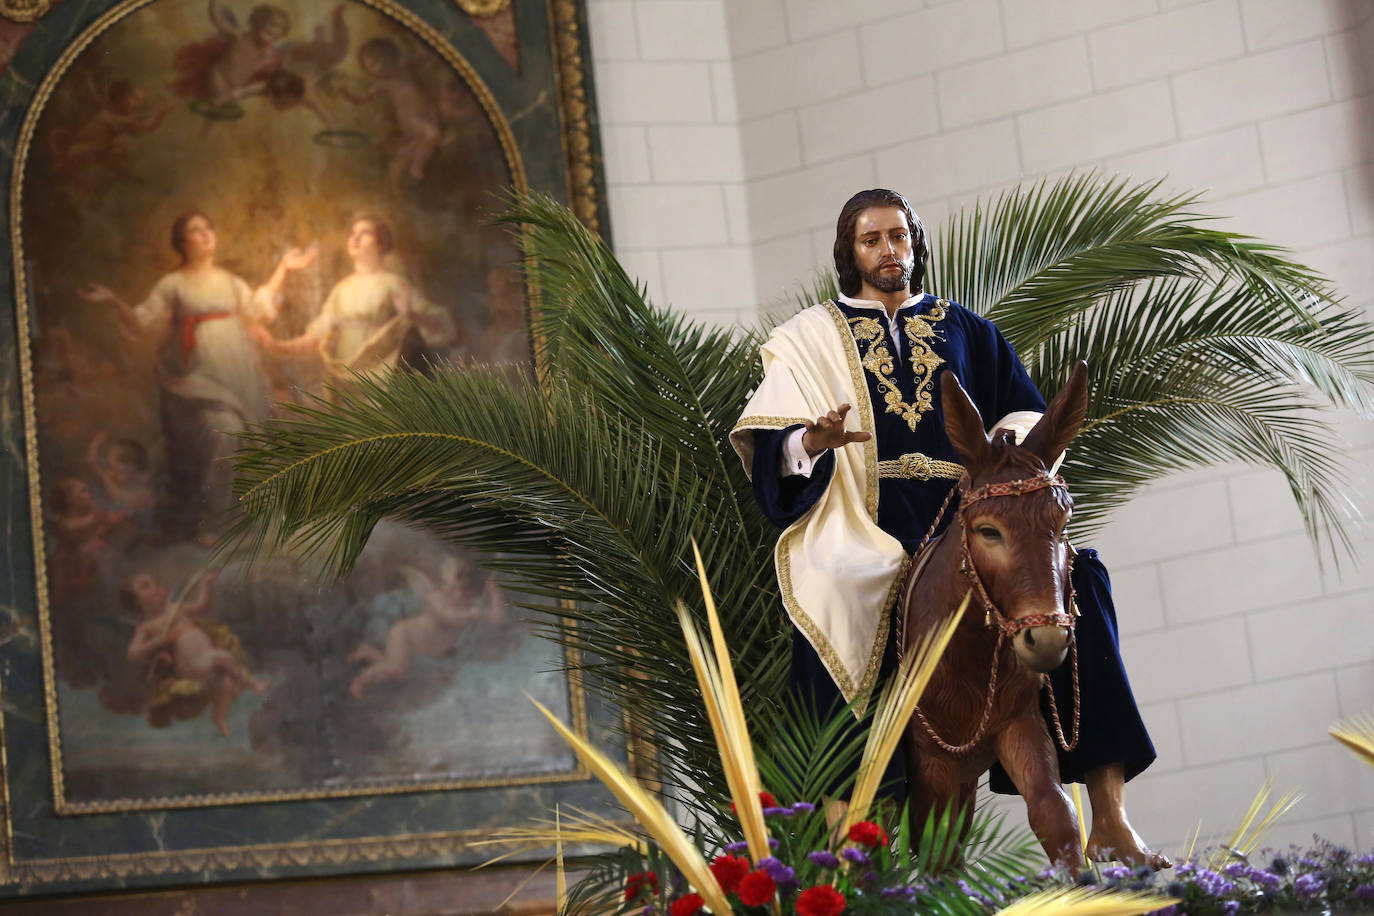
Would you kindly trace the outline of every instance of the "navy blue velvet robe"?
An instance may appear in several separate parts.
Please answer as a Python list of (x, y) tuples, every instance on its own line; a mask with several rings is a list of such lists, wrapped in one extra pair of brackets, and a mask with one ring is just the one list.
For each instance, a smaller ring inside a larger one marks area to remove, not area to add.
[[(882, 383), (896, 388), (908, 417), (923, 388), (931, 397), (913, 430), (902, 413), (888, 411), (878, 375), (864, 371), (873, 410), (878, 460), (890, 460), (912, 451), (948, 461), (960, 461), (944, 431), (939, 372), (951, 368), (988, 424), (1018, 410), (1044, 411), (1046, 403), (1008, 343), (992, 323), (954, 303), (945, 303), (943, 318), (927, 322), (936, 334), (916, 340), (906, 332), (908, 316), (938, 314), (937, 299), (928, 295), (898, 310), (899, 358), (883, 311), (836, 302), (847, 319), (876, 318), (882, 339), (856, 339), (861, 359), (880, 344), (894, 357), (890, 377)], [(1137, 708), (1119, 654), (1116, 619), (1107, 573), (1095, 550), (1079, 548), (1072, 577), (1081, 615), (1076, 628), (1079, 655), (1082, 736), (1074, 752), (1059, 751), (1061, 780), (1080, 783), (1086, 771), (1106, 763), (1123, 762), (1128, 780), (1147, 767), (1156, 755)], [(810, 477), (781, 475), (783, 441), (796, 426), (780, 431), (756, 430), (752, 473), (755, 498), (767, 516), (781, 528), (790, 525), (816, 503), (834, 471), (833, 453), (819, 457)], [(883, 478), (879, 481), (878, 525), (911, 552), (920, 544), (954, 481)], [(823, 716), (845, 703), (809, 641), (794, 628), (790, 681), (793, 692), (812, 699)], [(1066, 731), (1072, 729), (1072, 685), (1068, 664), (1050, 675)], [(905, 794), (905, 754), (899, 750), (886, 774), (886, 794), (899, 799)], [(912, 357), (927, 348), (943, 361), (931, 374), (914, 367)], [(990, 776), (995, 791), (1014, 795), (1015, 788), (999, 764)], [(896, 670), (896, 642), (890, 636), (881, 672), (885, 676)], [(956, 495), (940, 526), (947, 526), (958, 503)], [(1048, 722), (1048, 700), (1041, 694)]]

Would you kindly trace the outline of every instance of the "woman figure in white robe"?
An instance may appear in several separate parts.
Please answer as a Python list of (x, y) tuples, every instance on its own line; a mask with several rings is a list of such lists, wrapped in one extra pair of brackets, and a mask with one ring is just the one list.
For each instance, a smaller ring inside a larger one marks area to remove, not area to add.
[(316, 258), (313, 250), (292, 249), (282, 257), (268, 283), (255, 292), (245, 281), (215, 264), (217, 238), (211, 219), (196, 210), (180, 216), (171, 228), (171, 245), (181, 258), (180, 266), (160, 279), (142, 303), (132, 306), (106, 286), (92, 282), (79, 292), (86, 301), (116, 305), (127, 335), (135, 339), (154, 334), (159, 340), (155, 366), (165, 447), (168, 486), (163, 513), (163, 531), (171, 537), (192, 537), (209, 544), (225, 510), (232, 505), (230, 487), (233, 471), (229, 457), (237, 447), (236, 433), (267, 416), (269, 389), (252, 337), (264, 335), (260, 324), (275, 319), (275, 301), (288, 271), (308, 266)]
[(346, 390), (358, 376), (376, 377), (396, 368), (400, 362), (403, 344), (411, 330), (416, 329), (428, 347), (442, 347), (456, 342), (457, 333), (454, 321), (446, 310), (427, 301), (403, 277), (385, 268), (383, 258), (393, 250), (393, 238), (389, 225), (377, 216), (362, 213), (349, 221), (347, 249), (354, 271), (336, 283), (316, 316), (299, 336), (288, 340), (264, 342), (274, 352), (302, 354), (316, 349), (323, 362), (326, 380), (337, 390)]

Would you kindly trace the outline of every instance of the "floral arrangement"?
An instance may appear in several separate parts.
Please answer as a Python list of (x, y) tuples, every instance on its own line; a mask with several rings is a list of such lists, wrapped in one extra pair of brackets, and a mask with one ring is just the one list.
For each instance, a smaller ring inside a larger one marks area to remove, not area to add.
[[(825, 844), (796, 843), (797, 839), (811, 831), (788, 831), (788, 820), (814, 814), (816, 807), (807, 801), (781, 806), (768, 792), (759, 793), (764, 816), (775, 826), (778, 838), (770, 841), (770, 854), (750, 863), (746, 841), (728, 844), (710, 860), (709, 868), (735, 912), (778, 906), (782, 912), (794, 912), (800, 916), (837, 916), (841, 913), (889, 911), (893, 901), (915, 901), (926, 888), (908, 883), (909, 870), (900, 867), (885, 829), (873, 821), (860, 821), (851, 825), (835, 853)], [(695, 916), (706, 907), (703, 896), (677, 883), (661, 892), (654, 872), (639, 872), (627, 877), (624, 895), (626, 902), (643, 902), (645, 914), (665, 912), (670, 916)], [(804, 852), (805, 845), (820, 846)]]
[(1160, 916), (1231, 916), (1243, 912), (1307, 910), (1321, 912), (1361, 910), (1374, 911), (1374, 853), (1358, 855), (1351, 851), (1314, 835), (1314, 845), (1306, 850), (1295, 845), (1281, 852), (1265, 850), (1251, 860), (1236, 860), (1214, 869), (1192, 860), (1178, 866), (1165, 884), (1168, 894), (1180, 901), (1161, 912)]
[[(643, 834), (627, 834), (626, 829), (579, 811), (565, 830), (560, 811), (552, 824), (503, 832), (490, 842), (535, 845), (552, 841), (559, 866), (559, 910), (563, 913), (622, 913), (637, 916), (697, 916), (699, 912), (815, 916), (938, 913), (950, 916), (985, 916), (985, 901), (1016, 886), (1004, 869), (982, 870), (945, 864), (938, 874), (929, 873), (924, 864), (958, 862), (963, 819), (945, 814), (915, 833), (904, 818), (890, 835), (874, 814), (880, 780), (921, 695), (968, 603), (907, 651), (897, 673), (878, 699), (848, 806), (842, 811), (824, 811), (809, 799), (783, 803), (763, 788), (724, 639), (699, 552), (697, 558), (711, 643), (681, 602), (677, 611), (733, 801), (729, 806), (743, 838), (727, 839), (707, 825), (689, 836), (655, 796), (541, 706), (548, 720), (638, 822)], [(1177, 901), (1149, 892), (1072, 886), (1048, 886), (997, 911), (1003, 916), (1120, 916), (1160, 909)], [(564, 842), (599, 841), (620, 847), (571, 890), (565, 889), (561, 858)], [(990, 839), (975, 823), (970, 835)]]
[[(699, 555), (697, 559), (714, 651), (683, 605), (677, 610), (733, 799), (729, 806), (743, 839), (732, 839), (700, 824), (690, 838), (657, 798), (545, 710), (550, 722), (639, 822), (638, 831), (580, 811), (529, 827), (505, 830), (487, 842), (531, 849), (553, 843), (558, 864), (559, 913), (640, 916), (691, 916), (732, 913), (780, 916), (896, 916), (904, 914), (955, 916), (1226, 916), (1273, 911), (1374, 911), (1374, 854), (1361, 855), (1319, 839), (1313, 848), (1276, 854), (1258, 847), (1259, 837), (1300, 798), (1289, 791), (1264, 811), (1272, 786), (1266, 781), (1228, 844), (1194, 859), (1191, 849), (1170, 873), (1117, 865), (1046, 869), (1027, 875), (1036, 845), (1031, 837), (1004, 845), (1004, 854), (972, 861), (971, 849), (996, 847), (1002, 822), (977, 815), (966, 837), (947, 814), (915, 832), (903, 818), (890, 835), (874, 814), (878, 781), (964, 608), (910, 651), (878, 702), (849, 804), (840, 821), (807, 799), (783, 803), (762, 787), (728, 655)], [(565, 842), (616, 846), (569, 892), (562, 867)], [(1333, 724), (1330, 734), (1374, 767), (1374, 717)], [(950, 862), (932, 873), (923, 865)]]
[[(1312, 847), (1303, 848), (1293, 844), (1281, 852), (1266, 848), (1245, 856), (1226, 846), (1187, 859), (1169, 871), (1156, 874), (1147, 868), (1134, 869), (1119, 865), (1098, 866), (1076, 873), (1061, 869), (1046, 869), (1015, 889), (1016, 894), (1030, 889), (1074, 885), (1126, 892), (1159, 891), (1177, 901), (1154, 912), (1151, 916), (1239, 916), (1246, 913), (1285, 912), (1374, 912), (1374, 853), (1360, 854), (1314, 835)], [(997, 907), (997, 896), (980, 895), (989, 913)]]

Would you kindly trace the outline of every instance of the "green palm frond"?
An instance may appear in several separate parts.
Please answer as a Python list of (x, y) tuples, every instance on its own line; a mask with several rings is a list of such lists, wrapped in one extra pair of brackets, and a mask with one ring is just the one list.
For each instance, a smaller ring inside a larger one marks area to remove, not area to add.
[[(468, 367), (361, 383), (336, 404), (290, 409), (250, 435), (239, 464), (243, 519), (237, 532), (249, 549), (314, 552), (330, 574), (348, 570), (382, 517), (412, 522), (460, 547), (486, 553), (524, 589), (545, 633), (580, 649), (585, 684), (625, 709), (630, 724), (675, 738), (664, 780), (697, 788), (687, 802), (718, 812), (727, 793), (674, 618), (662, 611), (681, 599), (699, 609), (699, 591), (687, 544), (694, 534), (702, 545), (754, 735), (775, 732), (788, 645), (771, 555), (777, 535), (754, 505), (744, 471), (725, 440), (759, 376), (758, 334), (715, 330), (655, 307), (599, 240), (551, 199), (516, 197), (506, 218), (518, 229), (537, 302), (531, 321), (542, 359), (541, 380)], [(1363, 316), (1334, 300), (1324, 280), (1274, 247), (1207, 227), (1190, 197), (1160, 198), (1156, 186), (1074, 176), (1005, 194), (954, 219), (936, 240), (930, 287), (996, 319), (1043, 390), (1055, 390), (1081, 356), (1093, 371), (1088, 423), (1069, 454), (1080, 529), (1100, 524), (1124, 499), (1168, 471), (1239, 459), (1282, 471), (1316, 541), (1343, 544), (1346, 513), (1333, 437), (1313, 407), (1335, 404), (1374, 414), (1374, 332)]]
[(471, 367), (361, 382), (336, 405), (294, 409), (246, 437), (237, 487), (244, 515), (236, 535), (253, 551), (283, 548), (319, 556), (326, 575), (349, 570), (382, 517), (410, 522), (458, 546), (496, 556), (489, 564), (513, 577), (536, 611), (542, 632), (580, 649), (585, 684), (625, 709), (631, 727), (679, 737), (686, 751), (668, 764), (670, 781), (697, 783), (711, 792), (724, 787), (675, 620), (646, 609), (671, 607), (679, 597), (699, 606), (700, 594), (687, 543), (697, 534), (721, 605), (732, 610), (724, 627), (738, 665), (751, 674), (742, 687), (748, 709), (760, 714), (781, 683), (787, 645), (771, 560), (771, 535), (724, 435), (758, 377), (756, 341), (705, 329), (652, 307), (602, 244), (553, 201), (533, 196), (519, 201), (510, 216), (521, 223), (530, 272), (542, 292), (534, 330), (545, 352), (544, 385), (524, 376)]
[(931, 285), (992, 319), (1022, 355), (1030, 354), (1050, 335), (1107, 295), (1153, 277), (1230, 277), (1300, 321), (1310, 321), (1308, 300), (1325, 296), (1326, 284), (1316, 273), (1286, 258), (1282, 249), (1242, 236), (1205, 227), (1210, 218), (1192, 209), (1197, 195), (1158, 196), (1159, 182), (1132, 184), (1125, 179), (1103, 181), (1092, 174), (1078, 174), (1005, 191), (990, 202), (953, 215), (940, 235), (931, 267)]
[(1074, 175), (1014, 189), (952, 217), (937, 235), (929, 287), (994, 319), (1043, 391), (1058, 390), (1079, 358), (1088, 360), (1090, 372), (1089, 418), (1065, 465), (1077, 499), (1075, 530), (1090, 536), (1116, 509), (1165, 473), (1236, 461), (1283, 472), (1318, 554), (1339, 559), (1350, 552), (1349, 522), (1359, 516), (1340, 490), (1346, 476), (1334, 434), (1315, 409), (1326, 403), (1374, 417), (1374, 331), (1361, 311), (1340, 305), (1323, 277), (1292, 260), (1286, 251), (1248, 237), (1210, 228), (1191, 195), (1160, 197), (1157, 182), (1141, 184)]

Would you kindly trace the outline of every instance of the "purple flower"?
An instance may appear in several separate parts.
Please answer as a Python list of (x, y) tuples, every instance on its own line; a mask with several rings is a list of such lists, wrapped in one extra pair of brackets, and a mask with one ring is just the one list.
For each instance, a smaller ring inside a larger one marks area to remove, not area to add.
[(956, 884), (964, 894), (981, 903), (990, 906), (995, 905), (993, 900), (973, 888), (965, 881), (961, 879)]
[(1103, 877), (1112, 880), (1119, 880), (1130, 876), (1133, 872), (1129, 867), (1117, 865), (1104, 868), (1102, 872)]
[(870, 864), (870, 859), (865, 853), (853, 846), (846, 846), (840, 853), (841, 858), (857, 865), (866, 866)]
[(826, 850), (819, 850), (808, 853), (807, 858), (814, 864), (822, 868), (833, 869), (838, 867), (840, 863), (839, 859), (833, 854)]
[(1354, 894), (1355, 899), (1363, 901), (1374, 901), (1374, 884), (1362, 884), (1355, 887)]
[[(738, 855), (747, 851), (749, 847), (747, 841), (742, 840), (728, 844), (723, 847), (723, 851), (732, 855)], [(779, 841), (775, 838), (769, 836), (768, 841), (769, 849), (777, 849)]]
[(1277, 875), (1271, 872), (1260, 869), (1251, 869), (1249, 876), (1251, 880), (1262, 888), (1267, 891), (1277, 891), (1282, 885), (1282, 879)]
[(791, 814), (790, 808), (781, 806), (768, 806), (762, 808), (762, 815), (766, 817)]
[(655, 912), (655, 907), (651, 904), (644, 907), (642, 911), (642, 916), (652, 916)]
[(1294, 893), (1301, 900), (1306, 900), (1320, 895), (1326, 890), (1326, 881), (1318, 876), (1310, 874), (1305, 874), (1299, 876), (1294, 882)]
[(1355, 860), (1355, 864), (1359, 866), (1374, 866), (1374, 852), (1372, 852), (1359, 857)]
[(795, 877), (794, 870), (773, 856), (768, 856), (760, 860), (757, 864), (778, 884), (783, 884), (793, 881)]
[(1179, 916), (1180, 911), (1176, 904), (1171, 904), (1171, 905), (1155, 911), (1148, 916)]
[(790, 808), (789, 813), (793, 815), (804, 813), (810, 813), (815, 811), (815, 805), (804, 801), (800, 801), (793, 804)]
[(1222, 905), (1223, 912), (1228, 916), (1234, 916), (1240, 910), (1240, 901), (1236, 900), (1227, 900)]
[(900, 886), (896, 887), (883, 888), (880, 892), (880, 899), (890, 899), (899, 898), (910, 901), (915, 899), (917, 892), (914, 886)]

